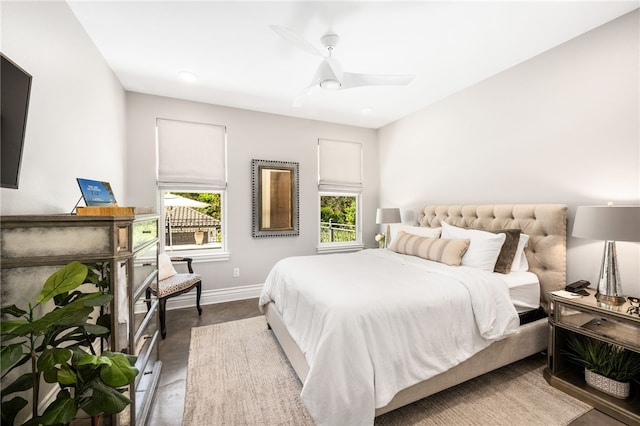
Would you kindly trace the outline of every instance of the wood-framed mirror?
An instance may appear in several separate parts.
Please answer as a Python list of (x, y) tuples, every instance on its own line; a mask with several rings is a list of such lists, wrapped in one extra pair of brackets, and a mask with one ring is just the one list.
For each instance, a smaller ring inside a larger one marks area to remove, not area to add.
[(295, 236), (299, 235), (299, 188), (298, 162), (275, 161), (252, 159), (252, 237), (264, 237)]

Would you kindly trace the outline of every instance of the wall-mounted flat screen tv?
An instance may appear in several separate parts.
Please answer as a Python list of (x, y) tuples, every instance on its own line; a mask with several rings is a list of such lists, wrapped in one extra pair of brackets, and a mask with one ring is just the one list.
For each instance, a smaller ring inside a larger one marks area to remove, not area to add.
[(0, 187), (17, 189), (18, 185), (23, 148), (32, 79), (30, 75), (4, 55), (0, 53), (1, 58), (0, 69), (0, 150), (0, 165)]

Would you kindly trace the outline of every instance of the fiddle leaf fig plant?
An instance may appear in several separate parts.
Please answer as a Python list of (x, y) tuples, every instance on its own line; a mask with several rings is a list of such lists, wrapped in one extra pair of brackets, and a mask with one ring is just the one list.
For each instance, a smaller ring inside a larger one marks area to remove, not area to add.
[[(95, 348), (101, 339), (110, 337), (109, 316), (102, 313), (93, 321), (92, 315), (98, 311), (102, 312), (114, 297), (104, 291), (108, 289), (108, 266), (98, 264), (89, 267), (79, 262), (73, 262), (58, 270), (47, 279), (36, 299), (23, 309), (13, 305), (1, 308), (0, 336), (2, 340), (0, 352), (0, 365), (2, 373), (1, 418), (3, 425), (13, 425), (23, 409), (29, 405), (28, 401), (17, 393), (31, 390), (31, 417), (23, 425), (48, 425), (69, 424), (81, 410), (92, 416), (119, 413), (132, 402), (125, 394), (128, 385), (134, 381), (139, 371), (134, 367), (136, 358), (125, 354), (105, 351), (97, 354)], [(59, 389), (55, 399), (46, 406), (42, 413), (38, 413), (38, 406), (41, 401), (40, 388), (41, 380), (58, 385)], [(85, 283), (94, 283), (97, 291), (86, 293), (78, 288)], [(11, 372), (15, 379), (4, 388), (4, 384)], [(37, 312), (44, 312), (40, 317)]]

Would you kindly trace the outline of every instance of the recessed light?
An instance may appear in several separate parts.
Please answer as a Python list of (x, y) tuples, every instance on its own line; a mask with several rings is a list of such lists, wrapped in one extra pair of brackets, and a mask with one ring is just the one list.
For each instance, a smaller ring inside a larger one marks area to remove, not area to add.
[(364, 115), (368, 115), (372, 113), (373, 111), (373, 107), (368, 106), (361, 109), (361, 114)]
[(181, 71), (177, 74), (181, 80), (186, 83), (192, 83), (196, 82), (198, 78), (194, 73), (187, 71)]

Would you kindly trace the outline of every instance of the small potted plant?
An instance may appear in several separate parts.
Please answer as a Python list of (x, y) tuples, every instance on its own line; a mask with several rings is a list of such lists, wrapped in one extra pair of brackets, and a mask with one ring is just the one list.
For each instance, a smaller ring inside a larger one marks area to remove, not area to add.
[(379, 233), (375, 235), (375, 239), (378, 243), (378, 247), (380, 248), (384, 248), (385, 246), (385, 235), (381, 233)]
[(626, 399), (630, 392), (630, 381), (640, 375), (640, 354), (625, 349), (619, 346), (587, 337), (580, 338), (572, 335), (568, 341), (569, 350), (567, 355), (572, 359), (585, 367), (585, 380), (588, 385), (619, 399)]

